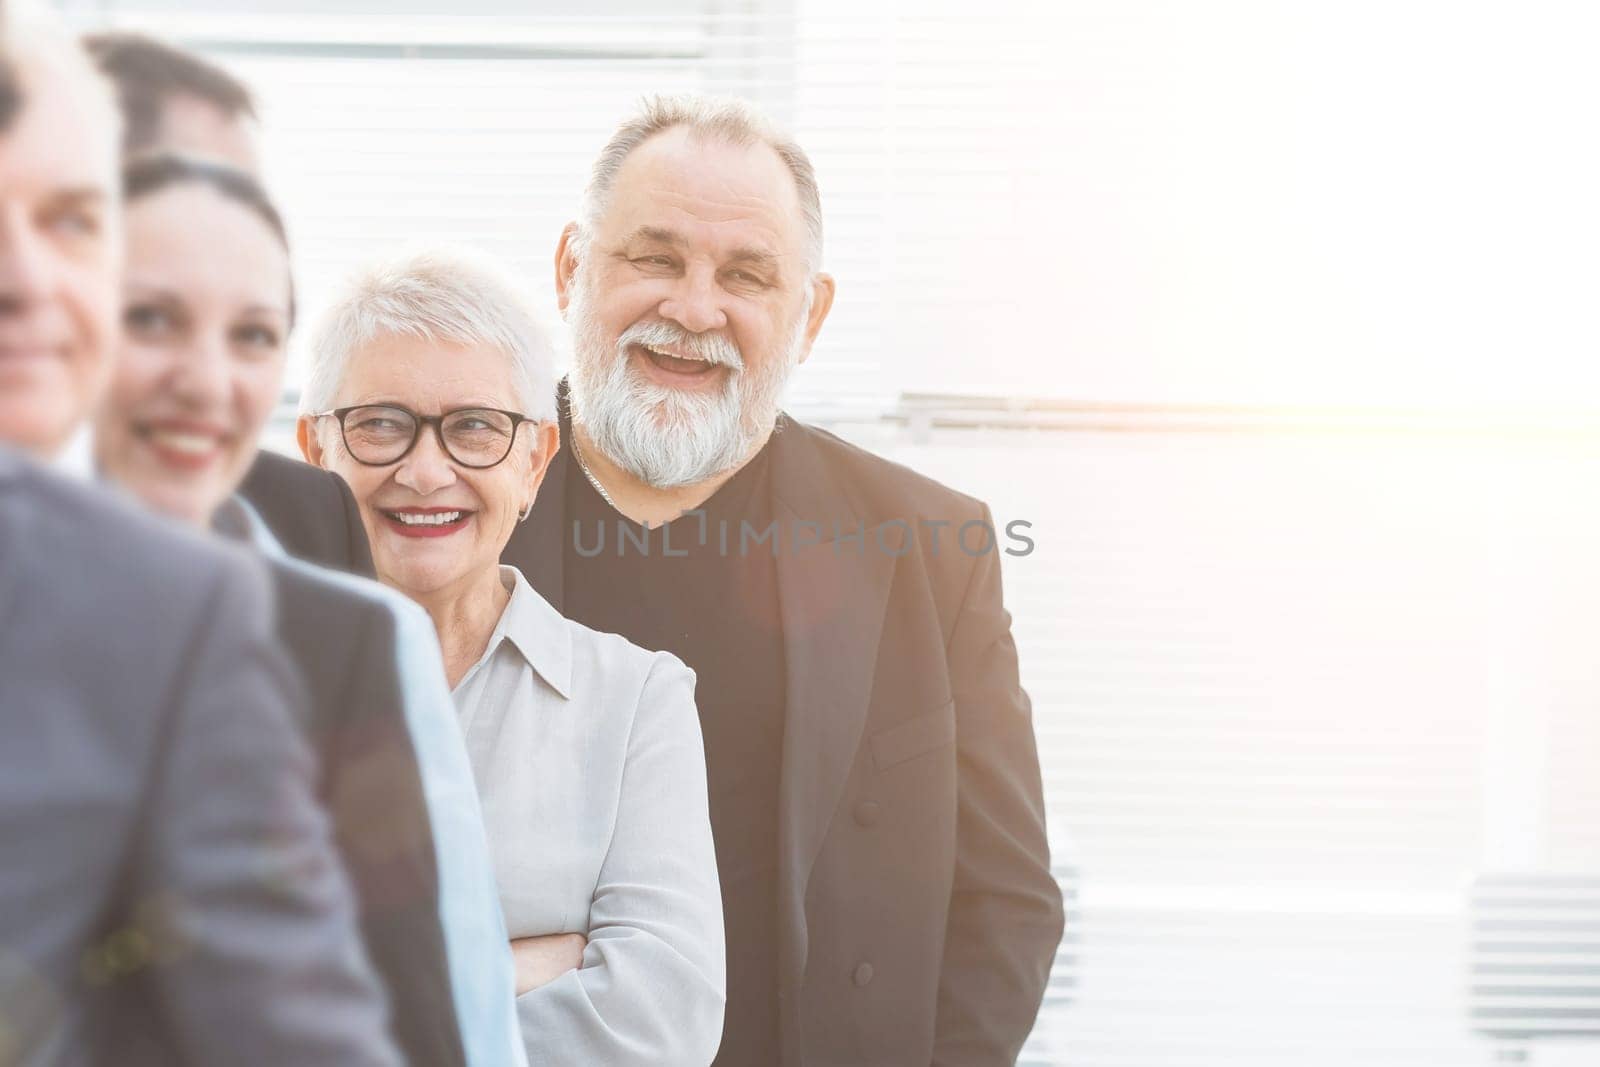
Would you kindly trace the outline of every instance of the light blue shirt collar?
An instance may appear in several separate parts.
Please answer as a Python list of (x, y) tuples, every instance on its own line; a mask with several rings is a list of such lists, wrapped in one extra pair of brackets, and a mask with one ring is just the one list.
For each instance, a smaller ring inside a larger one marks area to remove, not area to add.
[(242, 495), (234, 494), (219, 507), (213, 526), (241, 531), (246, 541), (268, 558), (280, 561), (290, 559), (289, 555), (254, 507)]
[(92, 427), (86, 423), (76, 431), (61, 450), (46, 465), (57, 474), (79, 482), (90, 482), (96, 479)]

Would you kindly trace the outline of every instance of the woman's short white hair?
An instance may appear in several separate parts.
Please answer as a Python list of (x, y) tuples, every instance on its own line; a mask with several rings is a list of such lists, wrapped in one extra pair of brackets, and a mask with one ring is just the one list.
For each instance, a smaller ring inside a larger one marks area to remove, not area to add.
[(522, 413), (542, 422), (556, 420), (555, 348), (550, 335), (505, 271), (485, 256), (456, 249), (431, 249), (405, 252), (363, 267), (320, 319), (311, 342), (311, 371), (300, 402), (302, 414), (325, 412), (334, 406), (352, 354), (382, 337), (402, 335), (440, 343), (492, 347), (505, 353), (512, 365), (514, 387)]

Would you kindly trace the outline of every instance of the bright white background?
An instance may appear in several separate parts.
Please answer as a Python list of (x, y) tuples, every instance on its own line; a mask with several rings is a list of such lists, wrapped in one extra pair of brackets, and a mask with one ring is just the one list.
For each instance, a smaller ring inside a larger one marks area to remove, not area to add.
[[(312, 314), (351, 264), (393, 242), (445, 240), (481, 245), (506, 258), (548, 312), (551, 250), (608, 128), (642, 92), (691, 88), (750, 95), (791, 125), (817, 161), (840, 300), (815, 354), (796, 378), (790, 408), (992, 502), (999, 518), (1032, 520), (1038, 551), (1007, 563), (1008, 590), (1043, 757), (1056, 861), (1078, 901), (1027, 1063), (1079, 1065), (1478, 1065), (1492, 1050), (1468, 1025), (1468, 881), (1481, 870), (1600, 870), (1600, 314), (1600, 147), (1595, 9), (1582, 3), (1072, 0), (1051, 4), (866, 3), (861, 0), (215, 3), (151, 0), (61, 0), (81, 25), (143, 27), (203, 48), (247, 78), (261, 95), (270, 180), (289, 216), (303, 302)], [(1538, 1044), (1534, 1063), (1600, 1063), (1600, 1046)]]

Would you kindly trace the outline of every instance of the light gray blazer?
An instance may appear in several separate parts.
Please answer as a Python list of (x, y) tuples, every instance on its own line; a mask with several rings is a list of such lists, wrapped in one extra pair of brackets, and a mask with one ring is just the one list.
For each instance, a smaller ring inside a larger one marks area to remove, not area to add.
[(722, 1031), (725, 963), (720, 892), (708, 812), (704, 756), (691, 671), (671, 654), (648, 652), (618, 636), (593, 631), (559, 615), (512, 566), (500, 570), (513, 595), (481, 659), (462, 679), (454, 693), (480, 795), (508, 931), (512, 938), (576, 931), (589, 939), (581, 967), (517, 999), (529, 1065), (578, 1063), (702, 1067), (714, 1058)]
[(0, 446), (0, 1062), (10, 1065), (289, 1064), (307, 1067), (391, 1067), (401, 1062), (388, 1036), (385, 1001), (363, 952), (354, 904), (313, 790), (313, 763), (292, 714), (304, 692), (271, 633), (267, 580), (258, 560), (134, 509), (106, 493), (47, 474)]

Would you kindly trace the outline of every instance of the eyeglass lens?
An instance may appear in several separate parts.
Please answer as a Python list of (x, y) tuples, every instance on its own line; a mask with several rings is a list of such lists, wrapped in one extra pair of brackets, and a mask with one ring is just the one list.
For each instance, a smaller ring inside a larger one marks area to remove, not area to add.
[[(418, 434), (418, 417), (403, 408), (379, 405), (352, 409), (344, 415), (343, 430), (346, 444), (354, 458), (363, 463), (379, 465), (397, 461), (409, 451)], [(508, 454), (515, 430), (515, 421), (504, 412), (491, 409), (462, 409), (445, 415), (439, 425), (443, 448), (451, 458), (465, 466), (482, 467), (496, 465)]]

